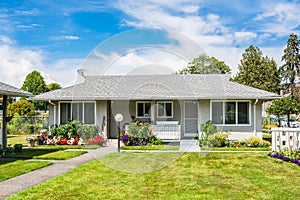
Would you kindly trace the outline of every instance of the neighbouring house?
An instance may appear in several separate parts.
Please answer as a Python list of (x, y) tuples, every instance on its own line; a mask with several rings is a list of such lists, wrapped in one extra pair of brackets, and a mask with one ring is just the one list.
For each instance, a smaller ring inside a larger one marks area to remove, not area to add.
[(201, 132), (200, 124), (204, 123), (210, 120), (220, 129), (231, 133), (229, 138), (233, 140), (255, 136), (262, 137), (262, 101), (280, 98), (279, 95), (243, 85), (230, 81), (230, 75), (210, 74), (188, 75), (136, 75), (114, 76), (86, 76), (84, 83), (34, 96), (34, 100), (48, 101), (50, 115), (49, 120), (50, 124), (64, 124), (71, 120), (78, 120), (85, 124), (99, 124), (103, 129), (104, 133), (107, 138), (117, 138), (117, 124), (114, 120), (115, 114), (120, 113), (125, 117), (120, 126), (124, 128), (133, 120), (149, 121), (152, 125), (153, 131), (160, 139), (167, 140), (178, 140), (190, 138)]
[(2, 122), (0, 122), (0, 146), (5, 149), (7, 146), (7, 122), (10, 117), (11, 119), (11, 116), (8, 117), (7, 114), (7, 101), (8, 97), (28, 97), (33, 96), (31, 93), (17, 88), (13, 86), (0, 82), (0, 96), (2, 99), (2, 103), (1, 107), (2, 113)]

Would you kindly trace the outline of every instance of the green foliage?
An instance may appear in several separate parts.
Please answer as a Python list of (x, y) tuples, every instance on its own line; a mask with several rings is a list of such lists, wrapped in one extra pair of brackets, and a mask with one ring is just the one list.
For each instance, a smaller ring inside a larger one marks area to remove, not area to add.
[(40, 130), (42, 126), (40, 123), (36, 124), (36, 127), (34, 124), (34, 117), (29, 117), (27, 118), (19, 116), (19, 115), (17, 112), (12, 119), (10, 123), (8, 123), (8, 132), (14, 134), (34, 134), (34, 130)]
[[(40, 72), (36, 71), (33, 71), (27, 75), (25, 80), (21, 88), (22, 89), (26, 91), (30, 92), (35, 95), (36, 95), (47, 92), (47, 89), (46, 84), (43, 77), (41, 76)], [(33, 102), (35, 109), (40, 110), (44, 109), (45, 107), (45, 102), (33, 101)]]
[(273, 100), (271, 105), (266, 109), (267, 113), (276, 115), (278, 119), (282, 115), (286, 115), (287, 117), (288, 122), (288, 126), (290, 126), (289, 122), (290, 118), (290, 114), (297, 113), (300, 111), (300, 107), (295, 98), (291, 95), (288, 96), (280, 99)]
[(238, 65), (239, 70), (235, 77), (232, 80), (238, 83), (253, 87), (271, 92), (275, 93), (279, 93), (280, 78), (279, 73), (276, 62), (272, 59), (271, 59), (266, 56), (264, 58), (262, 51), (257, 47), (250, 45), (242, 55), (241, 64)]
[(32, 116), (36, 114), (34, 110), (34, 105), (30, 102), (26, 100), (19, 100), (21, 101), (14, 102), (9, 104), (8, 107), (8, 114), (9, 116), (13, 116), (17, 113), (20, 116)]
[(51, 91), (59, 89), (61, 89), (61, 86), (57, 83), (51, 83), (47, 85), (47, 87), (46, 85), (47, 91)]
[(84, 140), (89, 140), (96, 136), (96, 135), (99, 131), (99, 127), (96, 125), (85, 125), (81, 124), (81, 122), (74, 120), (75, 121), (71, 121), (66, 124), (51, 128), (50, 132), (48, 136), (50, 139), (56, 136), (60, 136), (58, 137), (69, 139), (74, 138), (77, 136), (78, 136)]
[(215, 133), (217, 133), (217, 128), (213, 123), (212, 121), (207, 121), (206, 123), (202, 124), (201, 123), (202, 134), (200, 138), (199, 139), (199, 143), (200, 147), (207, 145), (208, 145), (208, 137), (211, 135)]
[(225, 62), (224, 61), (220, 61), (217, 59), (213, 57), (210, 57), (204, 54), (202, 54), (193, 60), (188, 66), (183, 69), (179, 71), (179, 74), (230, 74), (231, 72), (231, 70), (229, 66), (225, 64)]
[(223, 133), (216, 133), (209, 135), (207, 139), (207, 142), (208, 146), (213, 147), (224, 147), (226, 146), (228, 142), (228, 138), (227, 134)]
[(22, 152), (22, 149), (23, 145), (21, 144), (15, 144), (14, 147), (14, 151), (17, 152)]
[(297, 77), (299, 76), (300, 68), (300, 40), (298, 40), (298, 36), (296, 34), (292, 33), (289, 38), (287, 42), (287, 46), (284, 50), (284, 55), (282, 56), (282, 60), (286, 63), (280, 67), (280, 72), (282, 79), (283, 82), (286, 89), (290, 89), (290, 91), (293, 97), (294, 95), (294, 91), (297, 81)]

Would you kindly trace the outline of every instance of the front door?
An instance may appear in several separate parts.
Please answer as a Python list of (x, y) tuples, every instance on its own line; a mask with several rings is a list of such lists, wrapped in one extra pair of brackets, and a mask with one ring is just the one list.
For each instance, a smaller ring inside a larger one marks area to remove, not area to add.
[(196, 101), (185, 101), (184, 104), (184, 137), (194, 137), (197, 133), (198, 135), (198, 126), (199, 128), (198, 121), (198, 102)]

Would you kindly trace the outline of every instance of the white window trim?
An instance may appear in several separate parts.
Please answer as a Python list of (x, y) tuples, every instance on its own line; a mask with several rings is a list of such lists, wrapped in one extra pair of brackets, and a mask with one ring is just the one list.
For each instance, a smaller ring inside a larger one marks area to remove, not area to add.
[[(151, 112), (151, 108), (152, 104), (151, 106), (151, 101), (136, 101), (136, 118), (145, 118), (146, 119), (151, 118), (152, 113)], [(145, 115), (145, 103), (149, 103), (150, 105), (150, 111), (149, 116), (138, 116), (138, 103), (143, 103), (143, 112)]]
[(95, 125), (96, 123), (96, 118), (97, 114), (96, 113), (97, 109), (97, 105), (96, 101), (59, 101), (59, 107), (58, 111), (59, 115), (58, 120), (58, 124), (62, 124), (60, 123), (61, 121), (61, 103), (70, 103), (71, 105), (71, 118), (72, 116), (72, 103), (82, 103), (83, 108), (82, 113), (83, 117), (82, 115), (83, 124), (86, 124), (85, 121), (84, 116), (84, 106), (85, 108), (84, 104), (87, 103), (94, 103), (95, 107), (94, 105), (94, 123), (92, 124), (87, 124), (88, 125)]
[[(174, 112), (173, 107), (173, 101), (157, 101), (157, 118), (173, 118), (173, 113), (174, 115), (173, 110)], [(167, 103), (171, 103), (171, 116), (166, 116), (165, 110), (166, 111), (164, 108), (164, 110), (164, 116), (159, 116), (159, 110), (158, 112), (159, 106), (160, 103), (163, 103), (165, 108), (165, 105)]]
[[(217, 126), (246, 126), (244, 127), (252, 126), (252, 117), (251, 112), (252, 114), (251, 106), (252, 108), (251, 104), (252, 104), (251, 100), (211, 100), (210, 103), (210, 119), (212, 122), (212, 103), (215, 102), (219, 102), (223, 103), (223, 124), (214, 124)], [(238, 102), (248, 102), (249, 104), (249, 109), (248, 107), (249, 115), (249, 124), (238, 124), (238, 105), (237, 107)], [(236, 119), (235, 117), (236, 123), (234, 124), (225, 124), (225, 103), (227, 102), (235, 102), (236, 110), (236, 114), (235, 112), (236, 117)]]

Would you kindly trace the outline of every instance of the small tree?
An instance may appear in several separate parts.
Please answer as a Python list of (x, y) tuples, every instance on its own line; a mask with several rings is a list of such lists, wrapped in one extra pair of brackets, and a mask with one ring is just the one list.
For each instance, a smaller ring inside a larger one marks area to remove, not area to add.
[[(30, 92), (35, 95), (41, 94), (42, 93), (47, 92), (46, 84), (43, 77), (41, 76), (40, 72), (36, 71), (33, 71), (27, 75), (25, 80), (23, 84), (21, 89)], [(40, 110), (45, 109), (46, 105), (45, 102), (34, 101), (32, 102), (34, 105), (35, 109)]]
[(16, 113), (21, 116), (31, 116), (35, 115), (34, 106), (32, 103), (26, 100), (19, 100), (21, 101), (14, 102), (8, 105), (8, 115), (10, 116), (14, 116)]
[(272, 101), (272, 105), (269, 106), (266, 111), (270, 114), (274, 114), (277, 118), (279, 126), (280, 124), (280, 123), (279, 119), (281, 115), (286, 115), (287, 117), (287, 123), (288, 127), (290, 127), (290, 123), (289, 125), (290, 119), (290, 114), (298, 113), (300, 109), (300, 107), (297, 102), (295, 98), (291, 95), (280, 99), (277, 99)]
[(231, 70), (229, 66), (225, 64), (225, 62), (224, 61), (220, 61), (213, 57), (210, 57), (204, 54), (202, 54), (196, 58), (186, 67), (179, 71), (179, 74), (230, 74), (231, 72)]

